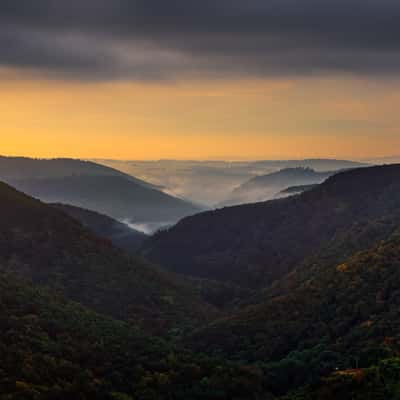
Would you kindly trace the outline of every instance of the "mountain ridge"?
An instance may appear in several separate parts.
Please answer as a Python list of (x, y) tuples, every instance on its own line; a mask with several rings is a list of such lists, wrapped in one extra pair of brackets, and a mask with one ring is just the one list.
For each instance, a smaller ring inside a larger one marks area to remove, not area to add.
[(363, 168), (342, 172), (331, 177), (324, 183), (297, 196), (254, 204), (229, 207), (218, 210), (206, 212), (186, 218), (170, 229), (155, 235), (147, 242), (143, 250), (143, 254), (153, 260), (162, 260), (165, 267), (180, 273), (225, 281), (230, 281), (239, 285), (256, 288), (266, 286), (288, 273), (307, 258), (318, 253), (335, 254), (335, 246), (340, 246), (344, 256), (350, 255), (353, 250), (361, 250), (394, 229), (400, 215), (398, 205), (400, 194), (399, 185), (400, 165)]
[(73, 159), (40, 159), (0, 157), (0, 179), (22, 191), (49, 203), (65, 203), (95, 211), (108, 215), (118, 220), (136, 223), (159, 222), (160, 225), (173, 223), (185, 216), (193, 214), (201, 210), (201, 208), (183, 200), (165, 193), (153, 185), (114, 169), (88, 161), (84, 161)]
[(210, 318), (217, 313), (216, 309), (203, 301), (200, 297), (192, 292), (192, 287), (180, 278), (140, 258), (128, 255), (125, 251), (115, 248), (110, 240), (98, 237), (87, 229), (78, 221), (58, 209), (26, 195), (3, 183), (0, 183), (0, 216), (2, 223), (2, 230), (0, 234), (0, 271), (6, 272), (27, 280), (36, 285), (47, 287), (98, 312), (142, 326), (148, 330), (166, 333), (174, 327), (195, 324)]
[(65, 204), (53, 203), (52, 206), (55, 207), (81, 222), (86, 227), (98, 236), (110, 239), (114, 245), (130, 253), (135, 254), (137, 251), (148, 237), (149, 236), (139, 231), (137, 231), (122, 223), (110, 217), (91, 210), (89, 210)]
[(72, 158), (37, 158), (4, 156), (0, 155), (0, 177), (1, 181), (16, 180), (23, 178), (37, 179), (55, 177), (62, 177), (74, 175), (106, 175), (123, 177), (145, 187), (153, 188), (157, 188), (156, 186), (130, 175), (113, 168), (87, 160), (76, 159)]

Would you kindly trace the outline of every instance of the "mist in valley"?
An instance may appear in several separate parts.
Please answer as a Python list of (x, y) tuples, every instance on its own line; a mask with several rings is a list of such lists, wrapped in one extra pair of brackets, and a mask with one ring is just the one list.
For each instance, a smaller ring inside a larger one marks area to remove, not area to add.
[(290, 186), (299, 184), (320, 183), (324, 179), (287, 180), (280, 183), (261, 188), (252, 188), (241, 193), (239, 198), (232, 202), (232, 196), (237, 189), (247, 182), (255, 178), (273, 173), (288, 168), (311, 168), (317, 172), (339, 171), (343, 169), (367, 165), (363, 163), (330, 159), (311, 159), (307, 160), (276, 160), (254, 161), (200, 161), (164, 160), (146, 161), (128, 160), (124, 161), (118, 160), (94, 160), (99, 163), (139, 178), (156, 186), (164, 192), (202, 206), (208, 208), (222, 207), (226, 205), (248, 203), (267, 200), (284, 196), (280, 192)]
[(151, 235), (161, 230), (167, 229), (167, 228), (172, 226), (178, 221), (161, 221), (137, 223), (133, 222), (130, 220), (125, 219), (121, 221), (121, 222), (133, 229), (137, 231), (141, 232), (147, 235)]

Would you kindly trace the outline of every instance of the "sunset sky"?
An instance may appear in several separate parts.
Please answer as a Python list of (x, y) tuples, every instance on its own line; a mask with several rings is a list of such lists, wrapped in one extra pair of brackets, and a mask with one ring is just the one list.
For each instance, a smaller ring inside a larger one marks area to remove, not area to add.
[(241, 159), (327, 157), (357, 158), (400, 154), (400, 2), (393, 0), (250, 0), (246, 1), (230, 0), (135, 0), (71, 0), (67, 2), (52, 0), (13, 0), (0, 3), (0, 154), (52, 157), (143, 159), (175, 158), (180, 159)]

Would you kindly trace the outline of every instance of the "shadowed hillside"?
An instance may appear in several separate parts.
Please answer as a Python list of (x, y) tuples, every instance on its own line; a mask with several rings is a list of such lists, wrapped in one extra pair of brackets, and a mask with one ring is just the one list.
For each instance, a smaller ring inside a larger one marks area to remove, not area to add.
[(385, 237), (395, 229), (400, 221), (400, 165), (357, 169), (337, 174), (315, 188), (295, 197), (255, 204), (232, 207), (200, 214), (183, 220), (170, 230), (157, 234), (148, 242), (142, 254), (153, 260), (160, 261), (170, 269), (184, 274), (234, 282), (239, 285), (253, 287), (264, 287), (288, 273), (311, 256), (319, 256), (333, 260), (342, 259), (357, 251), (372, 245), (375, 241)]
[(171, 328), (189, 326), (211, 318), (214, 314), (213, 308), (203, 303), (181, 279), (159, 269), (140, 259), (131, 257), (123, 251), (113, 247), (111, 241), (96, 236), (84, 228), (80, 223), (56, 208), (42, 203), (23, 194), (4, 184), (0, 184), (0, 218), (2, 222), (0, 237), (0, 270), (9, 272), (38, 284), (49, 287), (99, 312), (143, 326), (152, 331), (159, 331), (165, 333)]
[(47, 202), (61, 202), (103, 213), (117, 219), (133, 222), (165, 221), (165, 223), (170, 223), (179, 219), (184, 216), (196, 213), (199, 209), (189, 203), (166, 194), (160, 191), (133, 184), (125, 178), (109, 176), (71, 176), (62, 178), (46, 179), (20, 180), (11, 182), (14, 187), (32, 196)]
[[(10, 399), (31, 398), (46, 399), (192, 399), (229, 400), (233, 399), (304, 400), (362, 399), (397, 400), (400, 371), (399, 301), (400, 273), (400, 165), (347, 171), (331, 177), (324, 183), (295, 197), (262, 203), (228, 208), (187, 218), (168, 231), (159, 233), (146, 244), (145, 251), (154, 257), (154, 251), (174, 250), (184, 273), (208, 279), (186, 279), (163, 270), (113, 247), (111, 241), (95, 235), (64, 211), (29, 197), (5, 184), (0, 184), (0, 218), (2, 222), (0, 237), (0, 343), (0, 391)], [(84, 210), (74, 210), (95, 225), (105, 217)], [(149, 333), (168, 336), (169, 341), (152, 338)], [(161, 253), (169, 263), (172, 253)], [(223, 314), (209, 304), (224, 309)], [(195, 265), (209, 269), (193, 270)]]
[[(265, 292), (263, 302), (245, 309), (228, 318), (222, 319), (199, 331), (192, 338), (194, 347), (212, 353), (222, 355), (228, 358), (263, 362), (266, 376), (280, 376), (276, 381), (270, 380), (270, 390), (277, 395), (291, 388), (317, 382), (322, 377), (338, 371), (372, 367), (383, 359), (398, 355), (400, 350), (400, 315), (399, 311), (400, 301), (399, 291), (400, 283), (400, 231), (396, 231), (389, 239), (379, 242), (366, 251), (355, 254), (339, 264), (310, 263), (281, 281), (281, 287)], [(286, 386), (281, 379), (288, 379)], [(338, 384), (340, 376), (335, 376)], [(345, 382), (340, 383), (346, 388)]]
[(135, 230), (124, 224), (109, 217), (96, 212), (64, 204), (52, 204), (52, 205), (74, 218), (78, 220), (87, 228), (98, 236), (110, 239), (115, 246), (134, 254), (147, 238), (147, 235), (141, 232)]
[(46, 202), (63, 203), (96, 211), (110, 216), (116, 219), (132, 222), (156, 222), (167, 225), (175, 222), (181, 218), (199, 212), (199, 208), (190, 203), (167, 194), (150, 184), (114, 169), (90, 162), (78, 160), (64, 159), (43, 160), (37, 159), (0, 157), (0, 179), (27, 194)]

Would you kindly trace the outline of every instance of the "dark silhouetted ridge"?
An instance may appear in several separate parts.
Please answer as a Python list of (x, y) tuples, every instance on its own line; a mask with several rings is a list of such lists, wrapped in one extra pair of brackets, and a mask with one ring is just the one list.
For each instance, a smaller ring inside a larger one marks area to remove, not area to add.
[(57, 291), (67, 297), (99, 312), (143, 326), (152, 331), (167, 333), (170, 328), (194, 325), (213, 317), (213, 308), (201, 301), (183, 280), (140, 259), (132, 257), (123, 251), (114, 247), (110, 241), (95, 235), (83, 227), (81, 223), (54, 207), (46, 205), (15, 190), (10, 186), (0, 183), (0, 218), (1, 222), (0, 243), (0, 271), (8, 272), (39, 285), (48, 287)]
[(90, 210), (64, 204), (52, 204), (52, 205), (78, 220), (87, 228), (99, 236), (110, 239), (115, 246), (134, 254), (147, 238), (148, 236), (141, 232), (135, 230), (126, 225), (107, 216)]
[(264, 287), (287, 274), (308, 258), (320, 255), (326, 258), (345, 257), (351, 255), (355, 251), (364, 249), (394, 230), (400, 221), (400, 165), (392, 165), (352, 170), (335, 175), (322, 184), (311, 190), (294, 197), (254, 204), (231, 207), (203, 213), (184, 219), (174, 227), (156, 235), (147, 242), (143, 254), (153, 260), (162, 262), (167, 268), (184, 274), (225, 281), (230, 281), (242, 286), (255, 287)]

